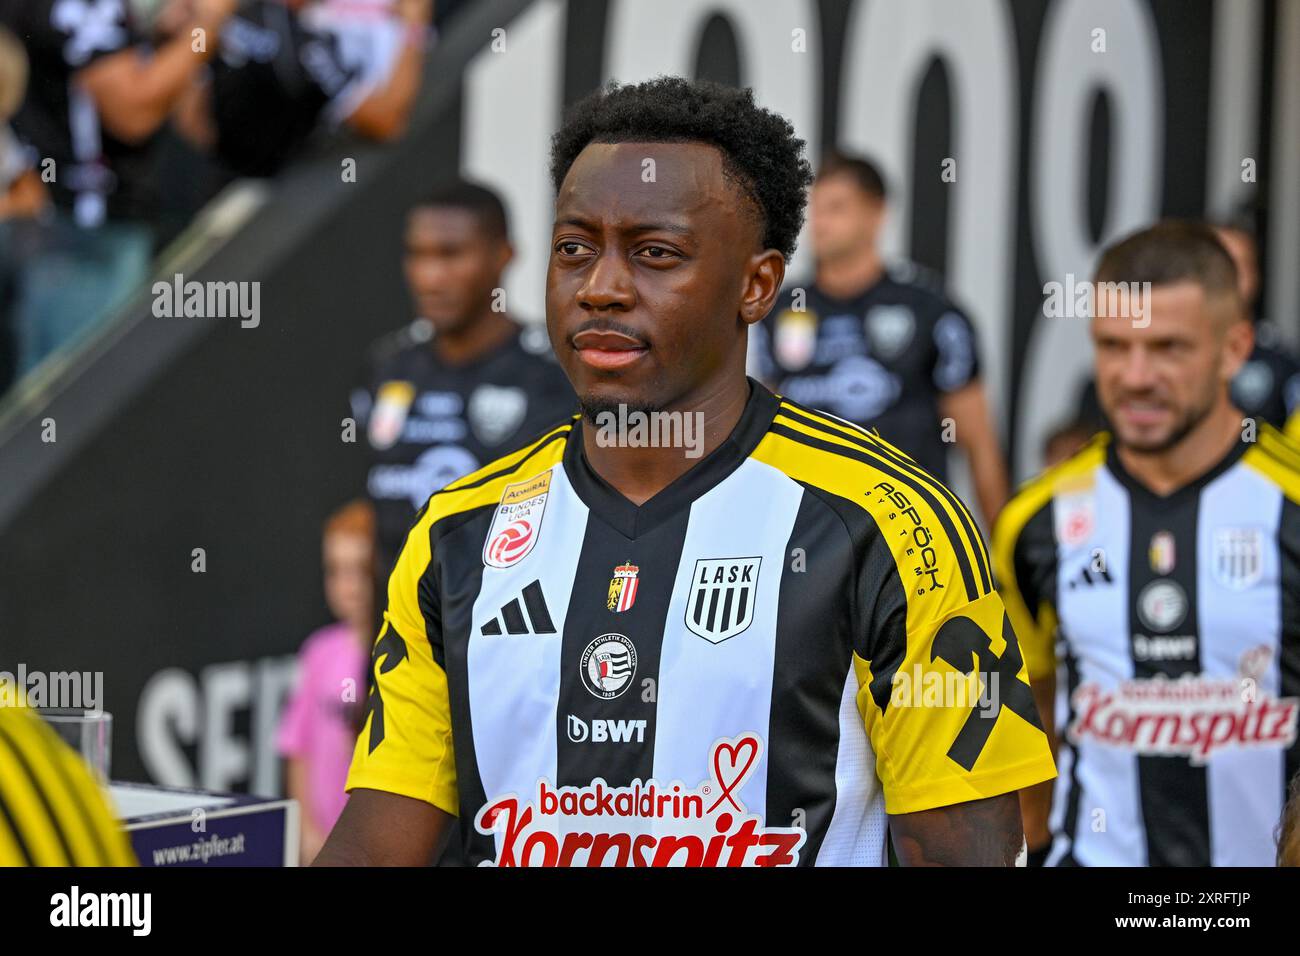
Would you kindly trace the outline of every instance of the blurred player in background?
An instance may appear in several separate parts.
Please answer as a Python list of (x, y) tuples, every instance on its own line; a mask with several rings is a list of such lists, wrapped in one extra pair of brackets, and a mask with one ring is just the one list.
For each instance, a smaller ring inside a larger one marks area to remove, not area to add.
[[(1231, 383), (1231, 397), (1234, 404), (1246, 417), (1264, 420), (1278, 429), (1286, 428), (1300, 398), (1300, 364), (1284, 346), (1274, 325), (1257, 313), (1260, 279), (1257, 244), (1254, 231), (1247, 218), (1240, 218), (1212, 224), (1216, 236), (1233, 261), (1237, 275), (1239, 294), (1248, 319), (1254, 324), (1255, 344), (1249, 357)], [(1108, 428), (1108, 423), (1097, 398), (1095, 382), (1089, 381), (1081, 392), (1080, 419), (1093, 423), (1096, 431)], [(1300, 418), (1294, 432), (1300, 435)]]
[[(789, 121), (757, 106), (750, 90), (668, 77), (633, 86), (610, 86), (573, 107), (553, 141), (551, 171), (557, 195), (547, 285), (547, 330), (584, 410), (539, 440), (434, 494), (409, 532), (389, 587), (385, 624), (374, 654), (375, 684), (349, 776), (350, 798), (319, 859), (332, 864), (426, 864), (458, 815), (467, 862), (506, 865), (884, 865), (887, 828), (904, 863), (1010, 865), (1023, 843), (1016, 791), (1054, 774), (1018, 648), (992, 584), (981, 541), (962, 503), (899, 452), (862, 430), (778, 397), (745, 375), (748, 330), (773, 308), (801, 226), (810, 171)], [(970, 674), (976, 659), (1001, 677), (997, 713), (980, 712), (972, 696), (927, 707), (919, 685)], [(895, 675), (917, 682), (917, 698), (890, 702)], [(620, 430), (608, 419), (650, 415), (660, 437), (650, 440), (643, 417)]]
[(300, 856), (303, 866), (312, 862), (346, 802), (344, 787), (367, 687), (367, 663), (374, 634), (374, 514), (370, 503), (355, 500), (332, 514), (325, 524), (322, 543), (325, 599), (335, 622), (310, 634), (299, 652), (297, 684), (287, 703), (277, 734), (277, 747), (287, 762), (287, 794), (302, 806)]
[[(1092, 330), (1098, 391), (1114, 434), (1102, 434), (1080, 453), (1026, 485), (1005, 509), (995, 532), (995, 567), (1046, 723), (1060, 717), (1061, 770), (1054, 792), (1043, 786), (1023, 795), (1030, 854), (1056, 865), (1272, 865), (1273, 831), (1300, 759), (1296, 738), (1300, 693), (1300, 450), (1265, 421), (1250, 429), (1230, 397), (1230, 384), (1251, 352), (1252, 334), (1232, 261), (1210, 227), (1197, 223), (1165, 222), (1130, 236), (1104, 251), (1095, 281), (1122, 284), (1096, 294)], [(1058, 649), (1065, 682), (1056, 687)]]
[[(907, 450), (917, 463), (941, 481), (946, 480), (948, 442), (955, 441), (969, 456), (976, 498), (990, 526), (1008, 496), (1006, 466), (979, 373), (977, 342), (970, 320), (946, 296), (938, 279), (907, 263), (886, 266), (877, 245), (887, 211), (887, 192), (883, 177), (872, 162), (840, 154), (825, 161), (810, 195), (810, 231), (817, 272), (812, 282), (796, 281), (784, 291), (774, 311), (752, 332), (755, 370), (779, 393), (878, 431), (883, 438)], [(953, 420), (951, 435), (945, 435), (944, 418)]]
[(439, 186), (409, 211), (406, 222), (404, 270), (418, 320), (375, 346), (365, 386), (353, 393), (353, 414), (367, 437), (371, 460), (366, 489), (376, 509), (379, 572), (385, 581), (415, 513), (433, 491), (535, 436), (574, 407), (573, 391), (553, 357), (542, 329), (524, 329), (504, 308), (503, 275), (513, 256), (504, 204), (494, 192), (478, 184), (456, 181)]

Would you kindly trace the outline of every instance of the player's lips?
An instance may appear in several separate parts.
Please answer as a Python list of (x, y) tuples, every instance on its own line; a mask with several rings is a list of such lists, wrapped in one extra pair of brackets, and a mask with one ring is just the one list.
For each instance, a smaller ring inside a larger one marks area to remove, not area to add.
[(1117, 411), (1125, 419), (1131, 423), (1137, 425), (1154, 424), (1162, 421), (1168, 416), (1168, 408), (1163, 404), (1148, 402), (1123, 402), (1118, 407)]
[(587, 330), (576, 333), (572, 338), (571, 342), (580, 359), (590, 366), (600, 370), (610, 370), (623, 368), (632, 364), (639, 360), (649, 348), (643, 342), (621, 333), (610, 331)]

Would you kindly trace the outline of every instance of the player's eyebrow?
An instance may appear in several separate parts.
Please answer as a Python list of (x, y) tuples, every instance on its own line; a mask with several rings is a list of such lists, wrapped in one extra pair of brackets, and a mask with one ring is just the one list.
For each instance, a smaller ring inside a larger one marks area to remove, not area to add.
[[(696, 231), (685, 225), (669, 222), (638, 222), (630, 225), (621, 230), (628, 233), (665, 232), (686, 237), (692, 237)], [(599, 230), (596, 221), (579, 216), (574, 215), (557, 218), (554, 223), (554, 227), (571, 226), (594, 232)]]

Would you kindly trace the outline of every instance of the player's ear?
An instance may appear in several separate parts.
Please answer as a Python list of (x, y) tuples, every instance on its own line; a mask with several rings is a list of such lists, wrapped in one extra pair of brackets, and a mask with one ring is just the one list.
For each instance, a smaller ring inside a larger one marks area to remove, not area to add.
[(497, 253), (498, 269), (503, 272), (515, 256), (515, 251), (513, 246), (508, 239), (501, 239), (498, 244), (499, 248)]
[(1223, 374), (1226, 380), (1231, 381), (1248, 359), (1254, 347), (1254, 328), (1252, 323), (1242, 315), (1230, 320), (1224, 334), (1223, 353)]
[(768, 249), (754, 255), (749, 261), (745, 288), (742, 295), (739, 313), (741, 319), (749, 326), (760, 321), (769, 313), (779, 294), (785, 276), (785, 259), (781, 253), (773, 249)]

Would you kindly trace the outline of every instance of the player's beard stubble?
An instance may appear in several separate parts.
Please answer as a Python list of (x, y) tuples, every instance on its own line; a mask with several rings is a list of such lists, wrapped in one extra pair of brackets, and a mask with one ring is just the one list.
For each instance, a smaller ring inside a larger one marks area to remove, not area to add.
[(1219, 384), (1212, 381), (1206, 389), (1185, 407), (1182, 414), (1164, 435), (1147, 438), (1139, 434), (1125, 434), (1125, 429), (1119, 423), (1120, 419), (1115, 410), (1126, 401), (1148, 399), (1152, 396), (1145, 393), (1119, 394), (1106, 411), (1113, 428), (1117, 442), (1131, 452), (1147, 455), (1162, 454), (1177, 446), (1211, 415), (1217, 404)]

